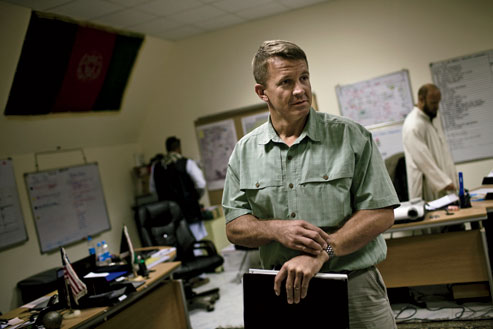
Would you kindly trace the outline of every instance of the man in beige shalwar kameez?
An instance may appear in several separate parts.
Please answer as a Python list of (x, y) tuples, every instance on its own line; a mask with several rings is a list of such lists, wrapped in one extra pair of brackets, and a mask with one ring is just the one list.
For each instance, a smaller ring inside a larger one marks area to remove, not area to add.
[(442, 130), (440, 120), (437, 116), (441, 94), (439, 88), (432, 84), (426, 84), (419, 89), (418, 94), (418, 104), (407, 116), (404, 122), (403, 129), (403, 141), (406, 164), (409, 199), (420, 198), (426, 201), (434, 200), (447, 194), (456, 192), (458, 185), (458, 178), (456, 170), (449, 148)]

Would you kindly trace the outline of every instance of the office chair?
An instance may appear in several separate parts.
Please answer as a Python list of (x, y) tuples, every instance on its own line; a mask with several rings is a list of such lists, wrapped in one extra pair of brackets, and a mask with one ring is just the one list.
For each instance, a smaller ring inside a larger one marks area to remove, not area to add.
[(393, 155), (385, 159), (385, 165), (395, 189), (400, 202), (409, 201), (407, 178), (406, 165), (404, 153), (400, 152)]
[[(192, 291), (198, 277), (204, 273), (214, 272), (216, 268), (222, 265), (224, 260), (218, 253), (213, 243), (208, 240), (197, 241), (190, 230), (186, 221), (177, 203), (165, 200), (139, 206), (135, 209), (135, 217), (142, 244), (142, 246), (174, 246), (177, 250), (177, 260), (181, 261), (181, 265), (173, 274), (174, 279), (182, 279), (184, 284), (184, 289), (189, 308), (205, 307), (208, 312), (214, 310), (214, 303), (219, 297), (219, 288), (212, 289), (199, 293)], [(201, 255), (196, 255), (195, 250), (202, 250)]]

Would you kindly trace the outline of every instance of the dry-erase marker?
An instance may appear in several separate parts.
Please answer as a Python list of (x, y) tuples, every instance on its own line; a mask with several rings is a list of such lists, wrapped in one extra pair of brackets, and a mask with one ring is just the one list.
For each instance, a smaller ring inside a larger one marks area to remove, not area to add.
[(458, 173), (459, 183), (459, 196), (463, 196), (464, 194), (463, 176), (463, 173), (461, 172)]

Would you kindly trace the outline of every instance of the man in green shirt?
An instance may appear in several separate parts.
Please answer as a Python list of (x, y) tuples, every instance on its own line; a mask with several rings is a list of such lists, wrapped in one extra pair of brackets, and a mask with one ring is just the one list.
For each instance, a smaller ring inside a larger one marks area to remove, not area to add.
[(311, 107), (312, 97), (307, 58), (303, 50), (291, 42), (277, 40), (264, 42), (255, 55), (253, 65), (255, 80), (255, 91), (262, 101), (267, 103), (269, 110), (269, 121), (245, 136), (238, 142), (229, 161), (222, 202), (227, 222), (226, 228), (228, 239), (235, 244), (251, 247), (259, 247), (262, 267), (280, 269), (275, 279), (274, 290), (279, 295), (284, 279), (288, 303), (297, 303), (306, 296), (310, 280), (318, 272), (348, 272), (350, 328), (396, 328), (395, 323), (382, 279), (375, 265), (386, 258), (386, 245), (381, 233), (390, 227), (394, 220), (393, 209), (399, 202), (378, 150), (367, 130), (348, 119), (314, 111)]

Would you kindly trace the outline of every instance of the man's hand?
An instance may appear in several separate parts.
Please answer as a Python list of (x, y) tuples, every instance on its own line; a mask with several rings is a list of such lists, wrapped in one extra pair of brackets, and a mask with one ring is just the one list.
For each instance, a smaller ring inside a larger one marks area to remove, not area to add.
[(454, 191), (455, 193), (456, 188), (454, 184), (452, 183), (448, 185), (442, 190), (447, 191)]
[(286, 262), (276, 276), (274, 283), (274, 289), (277, 296), (279, 296), (281, 291), (281, 283), (286, 278), (286, 282), (285, 286), (287, 295), (287, 302), (290, 304), (295, 303), (295, 304), (299, 303), (301, 299), (306, 297), (310, 280), (319, 272), (322, 266), (329, 258), (326, 252), (322, 252), (318, 256), (306, 255), (301, 255), (293, 258)]
[(278, 229), (276, 233), (277, 240), (286, 247), (316, 256), (320, 254), (327, 246), (327, 242), (329, 238), (328, 234), (318, 227), (303, 220), (284, 220), (279, 222)]

